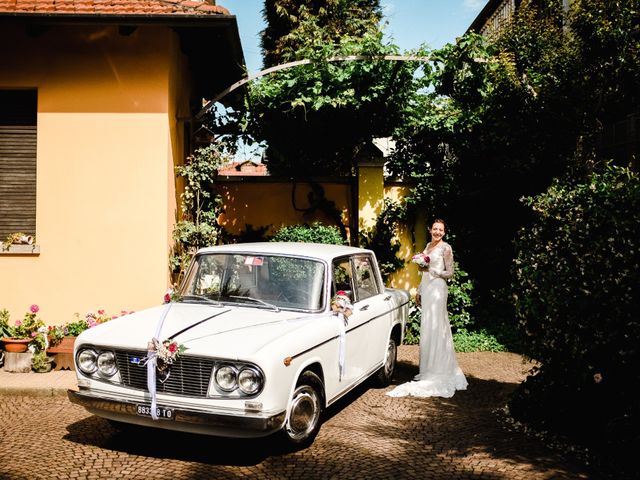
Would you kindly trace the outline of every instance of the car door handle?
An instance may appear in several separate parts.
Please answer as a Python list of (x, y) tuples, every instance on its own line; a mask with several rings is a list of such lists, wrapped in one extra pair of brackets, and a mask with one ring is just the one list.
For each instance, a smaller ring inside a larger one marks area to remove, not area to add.
[(363, 311), (364, 311), (368, 309), (369, 307), (369, 305), (365, 305), (363, 306), (358, 310)]
[(388, 301), (393, 297), (390, 295), (385, 297), (384, 296), (384, 301)]

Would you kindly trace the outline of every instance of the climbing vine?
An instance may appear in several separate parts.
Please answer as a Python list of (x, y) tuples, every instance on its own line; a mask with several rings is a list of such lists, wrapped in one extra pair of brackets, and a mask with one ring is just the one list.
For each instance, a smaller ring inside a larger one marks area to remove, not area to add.
[(179, 283), (193, 255), (199, 248), (217, 244), (222, 234), (222, 227), (218, 225), (217, 219), (222, 210), (222, 199), (215, 191), (214, 187), (217, 171), (223, 164), (227, 163), (227, 145), (223, 142), (213, 144), (199, 149), (191, 156), (187, 158), (187, 162), (183, 165), (176, 167), (177, 175), (185, 181), (184, 189), (180, 196), (181, 202), (181, 219), (176, 223), (173, 233), (174, 245), (169, 259), (170, 269), (174, 283)]

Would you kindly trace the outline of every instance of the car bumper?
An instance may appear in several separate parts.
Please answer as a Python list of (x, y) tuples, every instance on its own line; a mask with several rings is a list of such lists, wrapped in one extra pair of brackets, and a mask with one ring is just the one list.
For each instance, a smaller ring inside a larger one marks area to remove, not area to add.
[(70, 401), (87, 409), (91, 413), (109, 419), (121, 422), (180, 431), (232, 437), (257, 437), (269, 435), (282, 428), (285, 420), (285, 411), (274, 414), (258, 412), (237, 410), (221, 411), (217, 409), (201, 409), (170, 406), (174, 414), (171, 420), (154, 420), (149, 417), (137, 415), (137, 406), (142, 403), (133, 399), (113, 398), (109, 396), (69, 389), (67, 393)]

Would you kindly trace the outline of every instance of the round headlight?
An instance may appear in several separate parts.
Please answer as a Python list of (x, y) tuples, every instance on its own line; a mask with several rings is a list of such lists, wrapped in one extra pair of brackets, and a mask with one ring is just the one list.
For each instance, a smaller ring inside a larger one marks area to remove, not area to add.
[(224, 391), (233, 391), (237, 386), (237, 374), (236, 369), (230, 366), (226, 365), (218, 368), (215, 374), (215, 379), (218, 387)]
[(87, 374), (93, 374), (97, 369), (97, 354), (94, 350), (90, 349), (83, 349), (78, 353), (77, 358), (77, 364), (81, 371)]
[(262, 375), (256, 370), (252, 368), (243, 368), (240, 372), (238, 376), (238, 386), (241, 391), (245, 394), (250, 395), (254, 394), (259, 391), (262, 385)]
[(110, 377), (114, 375), (117, 371), (117, 367), (115, 359), (115, 354), (110, 351), (105, 351), (100, 353), (97, 359), (97, 364), (99, 373), (104, 376)]

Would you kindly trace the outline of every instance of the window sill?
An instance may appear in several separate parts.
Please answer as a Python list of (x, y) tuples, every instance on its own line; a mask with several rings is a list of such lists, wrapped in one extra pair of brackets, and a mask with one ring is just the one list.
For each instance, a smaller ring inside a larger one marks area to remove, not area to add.
[(0, 243), (0, 256), (4, 255), (15, 256), (36, 256), (40, 255), (40, 245), (11, 245), (6, 247)]

